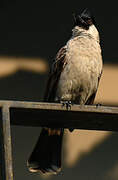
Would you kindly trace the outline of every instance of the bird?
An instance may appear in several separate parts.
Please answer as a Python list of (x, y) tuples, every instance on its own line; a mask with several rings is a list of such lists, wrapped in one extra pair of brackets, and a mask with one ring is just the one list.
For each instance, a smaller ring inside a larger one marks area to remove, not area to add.
[[(58, 52), (53, 62), (50, 70), (44, 97), (44, 102), (56, 102), (69, 104), (70, 102), (74, 104), (85, 105), (93, 105), (99, 83), (102, 73), (103, 67), (102, 52), (100, 42), (100, 37), (99, 33), (97, 29), (95, 20), (89, 9), (85, 8), (80, 14), (74, 14), (74, 26), (72, 30), (72, 36), (67, 42)], [(28, 163), (27, 163), (29, 171), (34, 172), (41, 172), (45, 174), (56, 174), (61, 171), (62, 145), (64, 130), (63, 128), (57, 129), (44, 127), (41, 132), (36, 145), (28, 160)]]

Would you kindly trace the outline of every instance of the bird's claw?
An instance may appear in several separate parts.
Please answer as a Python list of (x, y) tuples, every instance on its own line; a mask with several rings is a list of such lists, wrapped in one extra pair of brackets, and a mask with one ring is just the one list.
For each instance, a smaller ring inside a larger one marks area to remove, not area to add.
[(101, 105), (103, 104), (98, 103), (97, 105), (96, 103), (96, 108), (103, 106)]
[(61, 101), (63, 108), (65, 105), (67, 110), (71, 109), (72, 103), (71, 101)]

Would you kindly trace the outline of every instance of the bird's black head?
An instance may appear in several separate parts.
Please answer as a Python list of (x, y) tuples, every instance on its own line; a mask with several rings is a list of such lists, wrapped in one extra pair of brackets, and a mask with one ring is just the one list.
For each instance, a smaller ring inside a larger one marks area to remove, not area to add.
[(78, 26), (83, 28), (87, 30), (88, 30), (91, 25), (94, 24), (95, 24), (95, 23), (94, 19), (92, 15), (88, 9), (87, 7), (83, 12), (79, 15), (74, 14), (74, 26)]

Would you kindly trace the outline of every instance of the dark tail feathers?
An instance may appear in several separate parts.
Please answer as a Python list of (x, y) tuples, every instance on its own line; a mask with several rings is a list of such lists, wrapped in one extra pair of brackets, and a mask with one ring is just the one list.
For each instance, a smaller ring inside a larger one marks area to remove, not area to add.
[[(58, 173), (61, 169), (61, 152), (62, 142), (63, 134), (63, 130), (61, 129), (57, 131), (59, 133), (55, 133), (56, 131), (47, 128), (43, 128), (41, 132), (40, 136), (36, 145), (28, 161), (28, 165), (29, 171), (34, 172), (38, 172), (40, 171), (44, 173), (54, 173), (52, 174)], [(52, 132), (54, 133), (51, 133)]]

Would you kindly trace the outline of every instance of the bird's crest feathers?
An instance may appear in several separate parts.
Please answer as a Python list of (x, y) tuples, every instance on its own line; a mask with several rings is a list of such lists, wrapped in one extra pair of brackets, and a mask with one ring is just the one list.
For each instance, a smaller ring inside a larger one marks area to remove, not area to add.
[(91, 13), (88, 9), (87, 7), (80, 15), (73, 14), (74, 18), (74, 26), (78, 26), (83, 28), (87, 30), (88, 28), (89, 30), (89, 28), (92, 24), (96, 24), (95, 23), (94, 19)]

